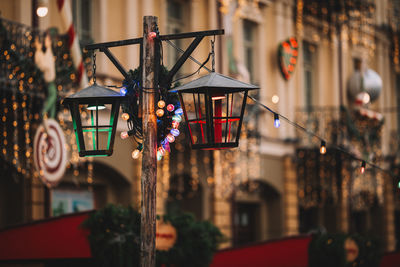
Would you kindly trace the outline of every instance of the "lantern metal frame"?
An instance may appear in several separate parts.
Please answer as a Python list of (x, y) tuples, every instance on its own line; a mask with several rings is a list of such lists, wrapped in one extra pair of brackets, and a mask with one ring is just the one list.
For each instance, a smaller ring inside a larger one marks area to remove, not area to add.
[[(174, 89), (178, 93), (186, 122), (186, 128), (189, 135), (192, 149), (213, 150), (225, 149), (238, 147), (245, 109), (248, 91), (260, 88), (254, 85), (242, 82), (214, 72), (207, 75)], [(184, 99), (183, 94), (193, 94), (193, 100), (195, 108), (196, 119), (189, 119), (188, 112)], [(232, 116), (233, 102), (234, 94), (243, 93), (243, 98), (240, 110), (239, 116)], [(194, 137), (194, 130), (191, 124), (200, 123), (202, 142), (197, 142)], [(232, 141), (230, 137), (232, 123), (238, 121), (235, 138)], [(222, 99), (226, 99), (226, 112), (224, 117), (222, 110)], [(201, 99), (204, 99), (205, 114), (201, 111)], [(225, 123), (225, 129), (222, 129), (222, 123)], [(203, 123), (206, 129), (203, 133)]]
[[(84, 157), (93, 156), (91, 157), (100, 156), (111, 156), (113, 153), (113, 148), (118, 118), (120, 105), (126, 97), (110, 89), (97, 85), (96, 83), (70, 96), (66, 97), (63, 101), (63, 105), (67, 106), (70, 108), (77, 145), (78, 146), (79, 156)], [(82, 124), (80, 108), (81, 105), (95, 106), (95, 109), (91, 110), (91, 115), (92, 125), (88, 126), (83, 126)], [(110, 123), (107, 125), (99, 125), (99, 110), (101, 105), (111, 105), (110, 118)], [(99, 132), (108, 132), (107, 149), (99, 149)], [(87, 150), (88, 145), (85, 142), (84, 136), (84, 132), (93, 132), (93, 150)], [(95, 115), (93, 114), (95, 110)]]

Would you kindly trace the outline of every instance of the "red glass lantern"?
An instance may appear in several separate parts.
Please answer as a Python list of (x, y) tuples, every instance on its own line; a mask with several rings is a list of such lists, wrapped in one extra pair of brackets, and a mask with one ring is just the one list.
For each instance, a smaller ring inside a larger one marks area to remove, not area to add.
[(239, 143), (240, 134), (246, 102), (247, 96), (249, 90), (259, 89), (259, 87), (254, 85), (248, 84), (220, 74), (213, 72), (207, 75), (174, 89), (179, 95), (181, 104), (186, 122), (187, 128), (191, 141), (191, 145), (193, 149), (215, 150), (237, 147)]

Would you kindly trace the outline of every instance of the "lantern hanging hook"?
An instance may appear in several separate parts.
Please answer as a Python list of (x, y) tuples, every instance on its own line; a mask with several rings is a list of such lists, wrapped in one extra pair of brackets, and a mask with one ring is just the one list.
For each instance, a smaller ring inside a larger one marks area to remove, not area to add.
[(215, 54), (214, 47), (215, 39), (215, 35), (214, 34), (214, 39), (212, 40), (211, 41), (211, 47), (212, 51), (211, 49), (212, 61), (212, 72), (215, 72)]
[(93, 57), (92, 55), (93, 59), (93, 83), (96, 84), (96, 50), (93, 51)]

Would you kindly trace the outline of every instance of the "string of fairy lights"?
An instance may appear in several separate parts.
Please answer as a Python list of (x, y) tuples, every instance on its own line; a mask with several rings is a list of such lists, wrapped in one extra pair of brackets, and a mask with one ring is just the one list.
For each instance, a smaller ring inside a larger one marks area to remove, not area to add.
[[(366, 159), (361, 158), (348, 151), (344, 148), (329, 142), (324, 138), (318, 135), (314, 132), (299, 124), (291, 120), (287, 117), (272, 109), (255, 98), (249, 95), (247, 97), (256, 103), (257, 105), (271, 113), (273, 116), (273, 123), (275, 128), (279, 128), (281, 124), (280, 119), (284, 120), (290, 125), (310, 136), (320, 141), (320, 154), (325, 155), (327, 152), (327, 146), (329, 143), (329, 147), (347, 155), (352, 159), (360, 162), (360, 173), (364, 175), (367, 166), (371, 167), (385, 173), (394, 179), (399, 179), (394, 173), (387, 169), (385, 169), (374, 163)], [(195, 60), (191, 60), (200, 66), (199, 61)], [(207, 68), (204, 68), (209, 72), (211, 71)], [(400, 180), (398, 186), (400, 189)]]
[[(248, 94), (248, 98), (249, 98), (257, 104), (273, 114), (274, 118), (274, 127), (279, 128), (281, 123), (280, 122), (280, 118), (287, 122), (289, 124), (302, 131), (308, 135), (317, 139), (321, 142), (320, 145), (320, 154), (326, 154), (327, 150), (327, 141), (315, 133), (302, 126), (283, 115), (273, 110), (256, 99)], [(360, 172), (364, 174), (367, 164), (372, 167), (386, 173), (396, 179), (396, 177), (391, 171), (383, 168), (370, 161), (358, 157), (352, 153), (348, 151), (343, 148), (332, 143), (329, 143), (330, 147), (335, 149), (349, 156), (354, 160), (359, 161), (361, 165), (360, 168)]]

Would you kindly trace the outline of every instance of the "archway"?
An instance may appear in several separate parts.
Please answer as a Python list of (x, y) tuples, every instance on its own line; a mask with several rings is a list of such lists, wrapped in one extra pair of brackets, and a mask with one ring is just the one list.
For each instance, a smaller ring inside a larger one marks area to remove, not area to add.
[(185, 174), (172, 176), (170, 180), (170, 188), (168, 193), (167, 208), (167, 214), (178, 214), (184, 212), (192, 213), (198, 221), (203, 218), (203, 190), (201, 184), (194, 185), (192, 177), (188, 174), (184, 173)]

